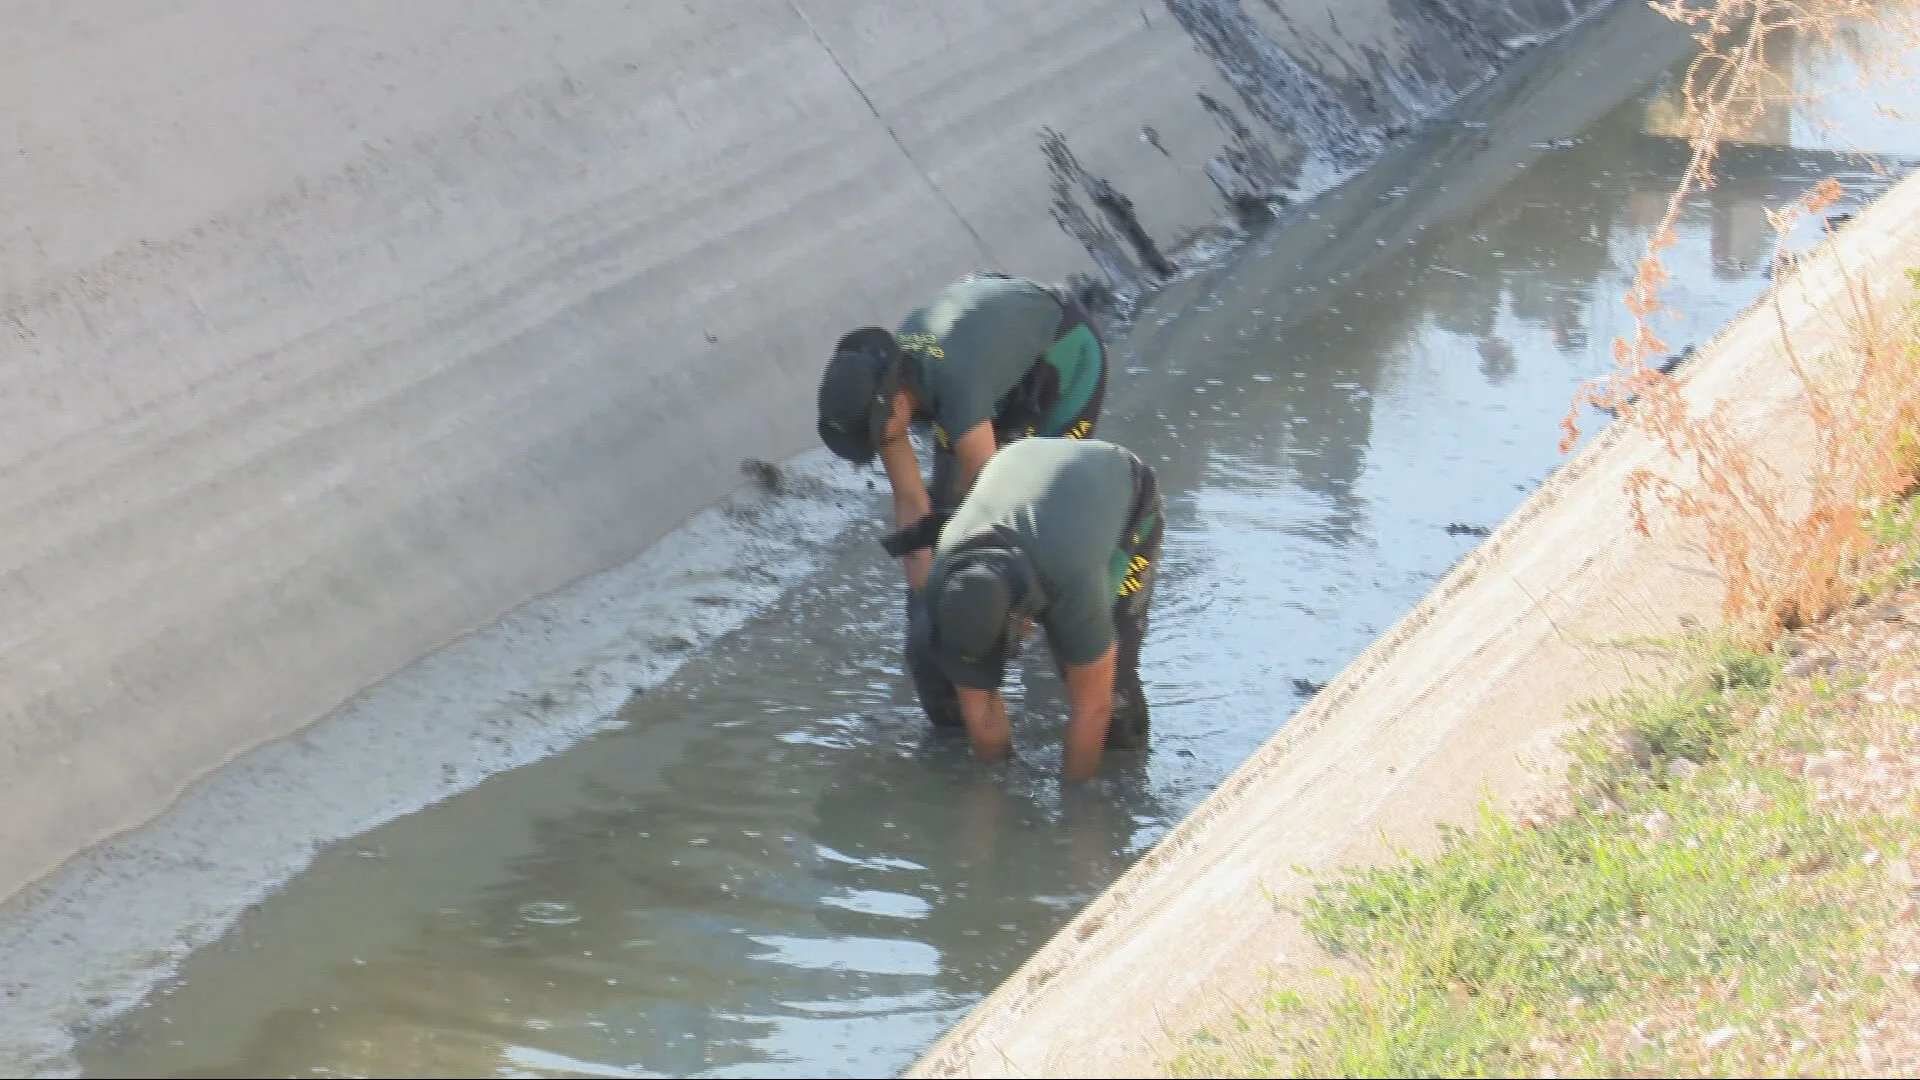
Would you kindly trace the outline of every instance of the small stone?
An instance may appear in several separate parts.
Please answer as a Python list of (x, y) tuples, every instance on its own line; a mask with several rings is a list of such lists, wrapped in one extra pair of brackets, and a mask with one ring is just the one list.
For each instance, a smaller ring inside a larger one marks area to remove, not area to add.
[(1665, 836), (1669, 829), (1671, 822), (1671, 817), (1662, 810), (1655, 810), (1642, 817), (1639, 823), (1644, 830), (1651, 836), (1657, 838)]
[(1782, 670), (1783, 676), (1791, 678), (1805, 678), (1818, 673), (1830, 672), (1836, 665), (1837, 659), (1829, 652), (1810, 650), (1804, 654), (1790, 661)]
[(1737, 1028), (1730, 1026), (1726, 1026), (1709, 1033), (1701, 1039), (1703, 1048), (1710, 1051), (1718, 1048), (1729, 1042), (1739, 1033)]
[(1628, 728), (1621, 731), (1617, 739), (1618, 754), (1630, 761), (1636, 766), (1644, 768), (1651, 763), (1652, 747), (1648, 740), (1638, 731)]
[(1823, 754), (1810, 757), (1803, 769), (1803, 775), (1809, 778), (1832, 777), (1839, 768), (1852, 760), (1853, 756), (1850, 752), (1843, 750), (1828, 750)]
[(1701, 766), (1690, 759), (1680, 757), (1672, 760), (1669, 764), (1669, 773), (1683, 780), (1692, 779), (1699, 771)]
[(1870, 868), (1875, 866), (1882, 860), (1879, 851), (1869, 850), (1862, 855), (1861, 860), (1862, 864)]
[(1867, 762), (1879, 762), (1883, 756), (1883, 751), (1877, 746), (1868, 746), (1862, 755)]

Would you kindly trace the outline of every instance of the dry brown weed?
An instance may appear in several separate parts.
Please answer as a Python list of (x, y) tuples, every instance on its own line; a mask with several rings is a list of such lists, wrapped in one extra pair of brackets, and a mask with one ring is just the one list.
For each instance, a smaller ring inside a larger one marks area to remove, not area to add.
[[(1790, 275), (1777, 275), (1771, 300), (1788, 360), (1802, 383), (1817, 442), (1811, 476), (1786, 476), (1752, 453), (1749, 433), (1738, 430), (1725, 403), (1697, 412), (1683, 395), (1678, 381), (1647, 364), (1668, 349), (1653, 327), (1671, 313), (1660, 297), (1670, 278), (1661, 257), (1676, 241), (1676, 225), (1687, 200), (1715, 183), (1714, 164), (1721, 147), (1751, 127), (1768, 110), (1808, 99), (1766, 61), (1770, 44), (1786, 35), (1847, 51), (1866, 76), (1884, 79), (1899, 68), (1893, 54), (1920, 40), (1920, 5), (1910, 0), (1712, 0), (1696, 3), (1672, 0), (1651, 6), (1691, 28), (1701, 49), (1684, 77), (1682, 125), (1692, 156), (1649, 239), (1625, 300), (1632, 329), (1614, 342), (1615, 371), (1581, 389), (1562, 423), (1564, 451), (1580, 437), (1575, 418), (1583, 404), (1607, 408), (1661, 445), (1674, 465), (1669, 471), (1639, 470), (1627, 481), (1634, 527), (1645, 534), (1658, 510), (1698, 524), (1724, 584), (1723, 613), (1732, 627), (1755, 637), (1820, 616), (1844, 593), (1847, 568), (1869, 546), (1861, 525), (1862, 505), (1910, 487), (1919, 473), (1913, 436), (1920, 428), (1920, 369), (1912, 349), (1913, 319), (1905, 307), (1890, 312), (1861, 274), (1845, 272), (1844, 349), (1835, 356), (1803, 357), (1795, 353), (1780, 306), (1780, 290)], [(1829, 208), (1842, 192), (1830, 177), (1769, 218), (1783, 240), (1799, 220)], [(1864, 51), (1850, 28), (1866, 23), (1880, 30), (1882, 49)]]

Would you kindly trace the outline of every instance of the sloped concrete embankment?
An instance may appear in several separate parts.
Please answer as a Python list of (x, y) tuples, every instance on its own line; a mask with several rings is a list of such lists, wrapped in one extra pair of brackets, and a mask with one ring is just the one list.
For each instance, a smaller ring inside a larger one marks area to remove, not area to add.
[[(909, 1072), (911, 1076), (1152, 1076), (1200, 1028), (1231, 1033), (1234, 1012), (1257, 1008), (1273, 982), (1308, 981), (1324, 959), (1287, 909), (1311, 893), (1305, 875), (1438, 846), (1437, 823), (1471, 824), (1483, 798), (1509, 803), (1551, 782), (1571, 708), (1622, 689), (1659, 659), (1620, 643), (1717, 621), (1722, 588), (1695, 530), (1668, 521), (1644, 537), (1630, 528), (1624, 481), (1642, 466), (1668, 471), (1661, 451), (1646, 437), (1616, 425), (1570, 461), (1400, 622), (1358, 658), (1190, 816), (1008, 979)], [(1686, 396), (1700, 409), (1722, 402), (1756, 455), (1789, 477), (1808, 476), (1814, 439), (1802, 389), (1780, 342), (1783, 321), (1798, 356), (1814, 359), (1844, 344), (1844, 267), (1885, 304), (1912, 298), (1903, 269), (1920, 265), (1920, 176), (1903, 181), (1782, 282), (1779, 313), (1765, 300), (1721, 332), (1684, 370)]]
[(1365, 2), (971, 3), (474, 3), (455, 5), (171, 0), (146, 5), (0, 3), (0, 132), (0, 500), (8, 525), (0, 542), (0, 896), (85, 846), (150, 818), (188, 784), (249, 747), (300, 728), (387, 674), (534, 596), (626, 560), (736, 483), (742, 457), (780, 458), (809, 444), (808, 402), (824, 349), (848, 326), (890, 320), (951, 275), (982, 264), (1054, 278), (1087, 271), (1122, 293), (1151, 284), (1185, 238), (1267, 191), (1361, 162), (1393, 129), (1491, 71), (1511, 40), (1562, 27), (1583, 4), (1480, 0), (1437, 5)]

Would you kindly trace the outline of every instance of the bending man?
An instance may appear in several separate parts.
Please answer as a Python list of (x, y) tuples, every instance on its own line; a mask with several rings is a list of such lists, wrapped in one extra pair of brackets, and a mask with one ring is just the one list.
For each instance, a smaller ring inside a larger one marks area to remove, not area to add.
[(943, 531), (933, 555), (923, 602), (913, 613), (909, 635), (955, 686), (966, 731), (978, 758), (997, 761), (1010, 750), (1010, 731), (1000, 688), (1006, 668), (1034, 621), (1042, 625), (1069, 696), (1063, 775), (1069, 781), (1085, 780), (1096, 772), (1104, 748), (1139, 749), (1147, 745), (1148, 711), (1138, 669), (1163, 533), (1161, 498), (1153, 471), (1128, 450), (1099, 440), (1027, 439), (995, 454)]
[[(906, 317), (894, 333), (872, 326), (843, 336), (824, 374), (818, 393), (818, 433), (836, 455), (862, 466), (879, 456), (892, 488), (897, 531), (882, 542), (890, 554), (903, 559), (910, 604), (927, 577), (931, 548), (943, 524), (998, 448), (1028, 436), (1083, 438), (1094, 433), (1106, 386), (1106, 353), (1082, 306), (1062, 290), (1027, 279), (980, 272), (956, 281)], [(935, 726), (960, 726), (950, 684), (909, 649), (908, 662), (923, 707)], [(915, 422), (931, 423), (934, 453), (931, 489), (924, 481), (907, 430)]]

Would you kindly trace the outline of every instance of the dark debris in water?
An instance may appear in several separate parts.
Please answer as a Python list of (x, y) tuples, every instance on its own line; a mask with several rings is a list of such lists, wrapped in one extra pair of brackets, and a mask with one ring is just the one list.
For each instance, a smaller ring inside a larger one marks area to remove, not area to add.
[(783, 477), (780, 469), (775, 463), (755, 458), (748, 458), (741, 461), (740, 466), (743, 474), (764, 492), (770, 495), (779, 495), (783, 489)]
[(1696, 350), (1695, 345), (1689, 344), (1677, 353), (1671, 354), (1661, 360), (1655, 367), (1663, 374), (1671, 375), (1678, 367), (1692, 356)]
[[(1696, 352), (1696, 345), (1689, 344), (1678, 352), (1667, 355), (1651, 366), (1661, 374), (1669, 377), (1683, 364), (1690, 360)], [(1596, 404), (1594, 408), (1598, 411), (1617, 418), (1619, 414), (1618, 409)], [(1630, 405), (1637, 401), (1637, 395), (1630, 395), (1625, 402)]]
[(1446, 532), (1451, 536), (1470, 536), (1484, 538), (1490, 535), (1491, 529), (1487, 527), (1454, 522), (1446, 525)]

